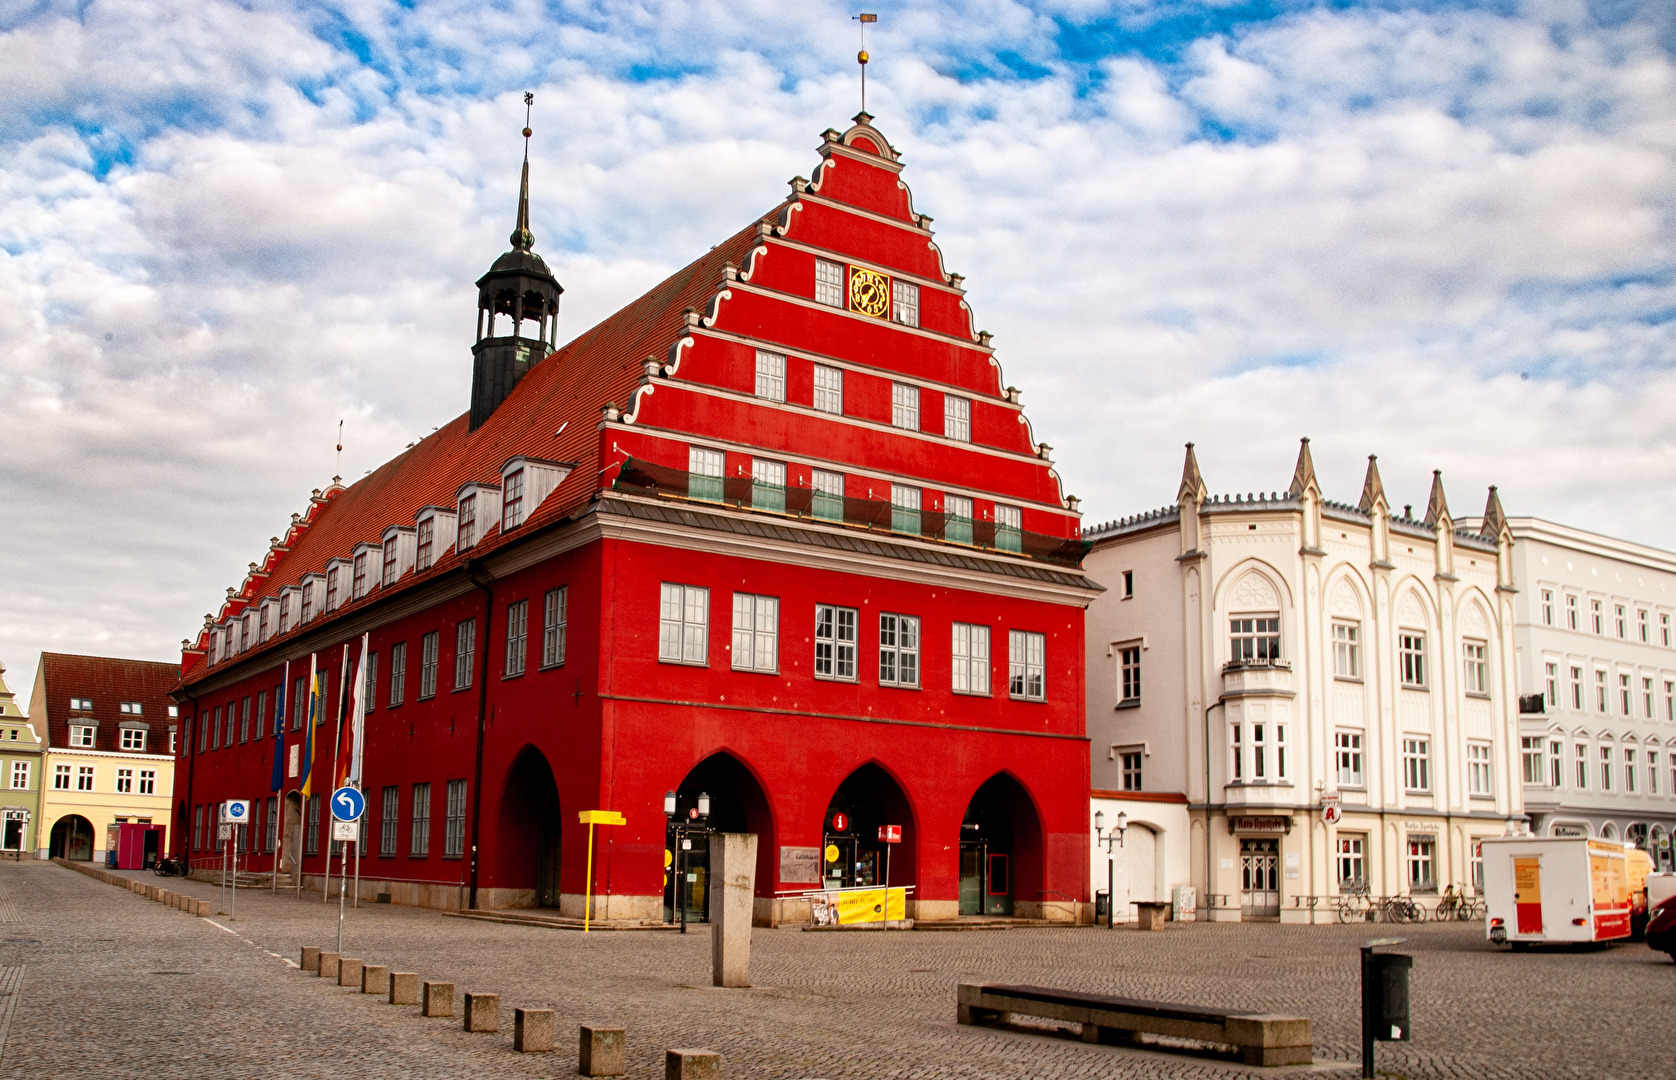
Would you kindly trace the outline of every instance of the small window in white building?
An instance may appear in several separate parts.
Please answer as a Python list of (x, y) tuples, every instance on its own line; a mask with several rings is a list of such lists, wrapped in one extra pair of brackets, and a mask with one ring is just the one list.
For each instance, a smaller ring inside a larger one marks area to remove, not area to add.
[(1543, 625), (1554, 626), (1554, 592), (1550, 589), (1542, 589), (1541, 594), (1541, 616)]
[(1337, 731), (1334, 736), (1337, 780), (1339, 787), (1360, 788), (1364, 786), (1363, 737), (1362, 732), (1344, 731)]
[(1417, 793), (1429, 793), (1431, 789), (1430, 758), (1430, 739), (1418, 738), (1404, 738), (1403, 743), (1403, 768), (1404, 782), (1406, 790)]
[(1638, 788), (1637, 779), (1638, 764), (1636, 758), (1637, 750), (1632, 747), (1625, 747), (1622, 751), (1624, 787), (1625, 792), (1629, 794), (1635, 794)]
[(1489, 691), (1487, 672), (1487, 647), (1485, 642), (1469, 641), (1463, 642), (1463, 675), (1465, 691), (1470, 694), (1487, 696)]
[(1544, 667), (1545, 679), (1545, 688), (1544, 693), (1546, 706), (1557, 709), (1559, 700), (1559, 665), (1554, 662), (1547, 662)]
[(1543, 785), (1546, 773), (1544, 762), (1546, 739), (1542, 737), (1521, 737), (1522, 782), (1527, 785)]
[(1399, 652), (1399, 673), (1401, 682), (1404, 687), (1412, 689), (1426, 689), (1427, 679), (1424, 634), (1416, 631), (1403, 631), (1398, 634)]
[(1580, 741), (1574, 745), (1574, 786), (1576, 791), (1587, 791), (1589, 786), (1588, 755), (1588, 749), (1586, 743)]
[(1361, 678), (1360, 650), (1360, 623), (1344, 621), (1333, 621), (1332, 628), (1334, 655), (1334, 673), (1336, 678), (1353, 680)]
[(1471, 796), (1488, 797), (1493, 794), (1491, 758), (1491, 744), (1487, 742), (1474, 742), (1467, 743), (1468, 789)]
[(785, 402), (785, 377), (786, 357), (780, 354), (758, 349), (755, 355), (755, 393), (758, 397), (777, 402)]
[(1409, 836), (1407, 846), (1407, 866), (1409, 887), (1412, 892), (1431, 892), (1436, 890), (1435, 861), (1435, 837)]
[(1353, 834), (1339, 833), (1336, 838), (1336, 853), (1337, 879), (1340, 887), (1364, 885), (1366, 881), (1365, 859), (1366, 839), (1365, 834)]
[(1278, 615), (1243, 615), (1230, 618), (1230, 661), (1237, 663), (1252, 663), (1261, 664), (1272, 663), (1280, 658), (1280, 623)]

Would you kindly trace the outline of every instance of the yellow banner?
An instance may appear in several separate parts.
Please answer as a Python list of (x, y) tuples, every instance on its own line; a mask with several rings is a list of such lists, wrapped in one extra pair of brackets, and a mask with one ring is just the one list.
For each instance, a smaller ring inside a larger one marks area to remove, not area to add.
[(839, 924), (855, 924), (905, 920), (906, 888), (875, 888), (844, 892), (836, 894)]

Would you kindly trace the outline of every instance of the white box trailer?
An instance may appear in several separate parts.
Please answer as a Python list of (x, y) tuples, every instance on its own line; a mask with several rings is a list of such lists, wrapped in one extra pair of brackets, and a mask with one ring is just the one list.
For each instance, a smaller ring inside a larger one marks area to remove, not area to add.
[(1631, 937), (1631, 903), (1625, 845), (1610, 841), (1568, 837), (1504, 837), (1482, 840), (1487, 935), (1492, 942), (1519, 945), (1535, 943), (1604, 942)]

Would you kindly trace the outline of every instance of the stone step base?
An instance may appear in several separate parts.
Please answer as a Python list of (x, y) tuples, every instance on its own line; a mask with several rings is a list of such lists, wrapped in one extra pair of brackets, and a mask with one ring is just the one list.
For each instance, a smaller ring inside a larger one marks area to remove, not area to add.
[[(584, 929), (584, 920), (548, 912), (467, 910), (444, 912), (445, 916), (514, 925), (522, 925), (579, 931)], [(633, 920), (610, 920), (594, 919), (587, 926), (594, 931), (679, 931), (679, 924)]]
[(914, 921), (911, 929), (918, 931), (957, 931), (1002, 930), (1029, 928), (1071, 928), (1076, 924), (1060, 921), (1019, 918), (985, 917), (964, 917), (954, 920)]

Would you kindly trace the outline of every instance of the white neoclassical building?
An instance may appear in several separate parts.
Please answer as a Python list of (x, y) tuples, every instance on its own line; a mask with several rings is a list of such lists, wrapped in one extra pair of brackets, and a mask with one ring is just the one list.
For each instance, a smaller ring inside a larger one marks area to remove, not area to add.
[(1672, 836), (1676, 829), (1676, 566), (1676, 554), (1535, 518), (1512, 518), (1515, 574), (1520, 590), (1514, 605), (1521, 705), (1520, 756), (1525, 805), (1534, 832), (1546, 835), (1584, 835), (1637, 842), (1665, 868), (1673, 867)]
[[(1084, 567), (1106, 590), (1087, 611), (1087, 703), (1092, 746), (1091, 807), (1109, 827), (1121, 810), (1130, 826), (1119, 854), (1130, 893), (1149, 887), (1161, 901), (1175, 884), (1196, 885), (1200, 918), (1332, 921), (1339, 892), (1363, 881), (1374, 895), (1425, 894), (1478, 879), (1477, 843), (1522, 817), (1514, 643), (1513, 538), (1492, 487), (1484, 517), (1470, 529), (1456, 527), (1436, 473), (1424, 516), (1393, 515), (1372, 456), (1361, 498), (1355, 506), (1323, 499), (1305, 439), (1289, 489), (1283, 494), (1209, 497), (1190, 443), (1177, 505), (1087, 530), (1093, 545)], [(1098, 841), (1092, 864), (1095, 888), (1106, 888), (1107, 854)], [(1132, 865), (1137, 846), (1151, 855), (1152, 866)], [(1150, 834), (1135, 846), (1136, 826)]]

